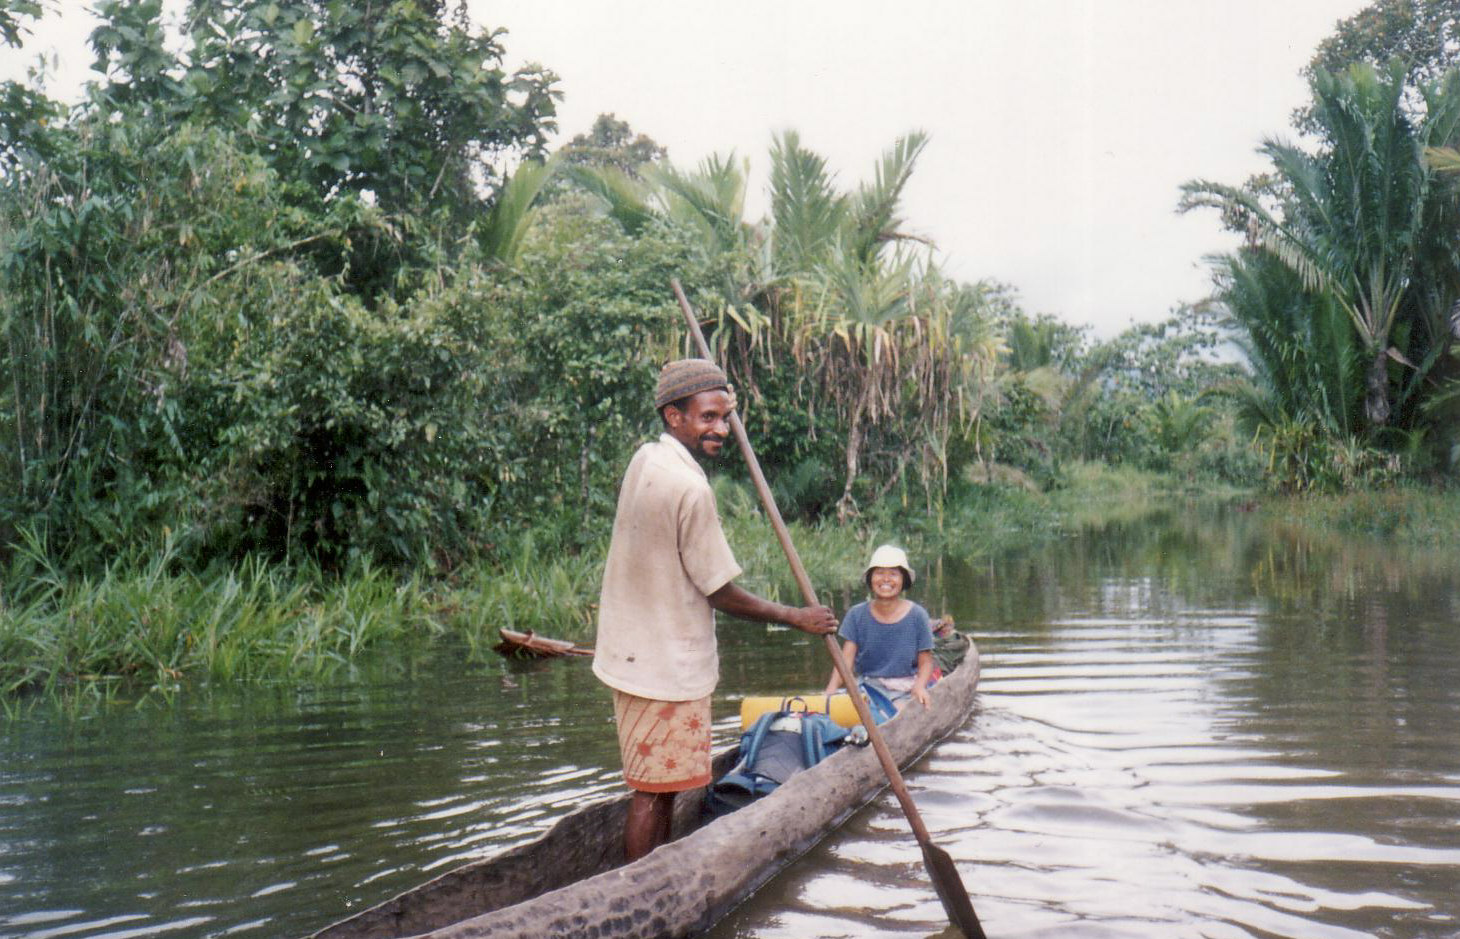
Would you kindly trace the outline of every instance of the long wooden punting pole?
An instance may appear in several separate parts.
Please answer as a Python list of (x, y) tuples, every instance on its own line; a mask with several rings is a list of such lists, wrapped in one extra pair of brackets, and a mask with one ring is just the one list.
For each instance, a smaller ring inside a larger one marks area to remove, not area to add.
[[(987, 939), (951, 856), (934, 844), (909, 793), (894, 759), (874, 721), (866, 701), (855, 691), (857, 684), (834, 635), (823, 636), (828, 651), (862, 723), (923, 853), (924, 859), (937, 893), (951, 922), (969, 939)], [(729, 421), (758, 493), (807, 605), (819, 605), (812, 585), (788, 532), (738, 414), (732, 410)], [(671, 285), (702, 356), (713, 362), (713, 357), (691, 306), (678, 280), (672, 278)]]

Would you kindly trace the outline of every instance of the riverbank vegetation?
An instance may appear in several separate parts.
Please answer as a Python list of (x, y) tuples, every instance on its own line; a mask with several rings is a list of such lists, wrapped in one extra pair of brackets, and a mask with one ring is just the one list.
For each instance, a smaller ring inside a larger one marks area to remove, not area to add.
[[(115, 692), (166, 696), (192, 682), (268, 679), (313, 682), (346, 677), (364, 655), (386, 653), (406, 659), (426, 652), (435, 640), (452, 641), (475, 659), (486, 658), (504, 627), (590, 642), (606, 536), (576, 554), (561, 554), (555, 541), (528, 535), (490, 564), (466, 565), (451, 573), (426, 576), (363, 563), (340, 575), (314, 565), (267, 563), (256, 558), (195, 572), (180, 564), (172, 546), (116, 560), (90, 575), (69, 574), (54, 565), (41, 545), (24, 545), (13, 555), (0, 638), (0, 695), (43, 688), (103, 700)], [(792, 535), (823, 601), (842, 609), (856, 601), (869, 543), (896, 540), (920, 558), (984, 559), (1037, 544), (1079, 525), (1151, 504), (1118, 495), (1160, 496), (1170, 476), (1089, 468), (1078, 470), (1079, 483), (1053, 496), (1016, 487), (984, 487), (959, 505), (960, 517), (940, 530), (920, 514), (905, 515), (889, 505), (859, 518), (856, 525), (792, 523)], [(752, 590), (788, 603), (799, 603), (799, 592), (751, 486), (721, 473), (715, 482), (727, 533), (746, 572), (740, 581)]]
[(1341, 493), (1319, 493), (1296, 499), (1271, 500), (1264, 503), (1263, 510), (1270, 517), (1316, 532), (1381, 539), (1392, 544), (1445, 551), (1441, 546), (1455, 543), (1460, 533), (1460, 491), (1401, 485), (1376, 489), (1362, 489)]
[(1244, 246), (1218, 262), (1217, 297), (1231, 317), (1253, 370), (1251, 381), (1234, 391), (1244, 420), (1265, 452), (1273, 486), (1290, 491), (1351, 489), (1436, 474), (1452, 479), (1460, 454), (1460, 266), (1454, 235), (1460, 225), (1456, 143), (1460, 138), (1460, 73), (1455, 70), (1455, 12), (1444, 5), (1384, 2), (1342, 24), (1338, 33), (1321, 47), (1310, 70), (1314, 98), (1297, 123), (1313, 140), (1307, 147), (1273, 137), (1260, 148), (1272, 170), (1239, 186), (1197, 180), (1186, 185), (1183, 208), (1215, 207), (1232, 230), (1244, 234)]
[[(1313, 63), (1314, 104), (1297, 117), (1304, 144), (1267, 143), (1274, 172), (1241, 185), (1191, 182), (1186, 208), (1214, 207), (1245, 242), (1217, 264), (1215, 296), (1105, 340), (1026, 308), (1005, 284), (948, 278), (901, 204), (928, 138), (911, 128), (850, 186), (793, 130), (771, 143), (766, 216), (746, 216), (747, 162), (719, 154), (688, 167), (613, 115), (554, 150), (557, 76), (538, 65), (507, 73), (502, 36), (437, 3), (398, 3), (372, 13), (301, 0), (189, 3), (184, 30), (168, 32), (160, 2), (98, 4), (96, 81), (74, 107), (50, 100), (39, 82), (0, 86), (0, 471), (0, 675), (0, 693), (137, 679), (163, 690), (185, 680), (321, 675), (376, 647), (457, 634), (480, 653), (502, 625), (586, 637), (619, 474), (635, 446), (658, 431), (648, 403), (658, 366), (688, 349), (669, 279), (682, 281), (738, 390), (746, 425), (819, 584), (852, 585), (868, 542), (898, 537), (929, 551), (988, 552), (1068, 526), (1110, 492), (1320, 492), (1447, 484), (1460, 460), (1460, 259), (1455, 244), (1460, 84), (1438, 61), (1392, 65), (1388, 53), (1454, 20), (1436, 6), (1395, 20), (1391, 0), (1342, 25)], [(718, 472), (728, 523), (753, 587), (791, 598), (733, 452)], [(13, 45), (41, 5), (0, 1), (0, 42)]]

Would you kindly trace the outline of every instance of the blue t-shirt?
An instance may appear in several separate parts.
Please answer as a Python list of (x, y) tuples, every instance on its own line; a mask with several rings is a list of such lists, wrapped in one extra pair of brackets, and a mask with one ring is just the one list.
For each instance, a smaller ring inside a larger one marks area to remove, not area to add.
[(838, 632), (840, 636), (857, 644), (854, 672), (863, 677), (893, 678), (916, 675), (918, 652), (932, 650), (934, 644), (929, 615), (923, 607), (913, 602), (905, 615), (895, 623), (882, 623), (872, 615), (868, 602), (862, 602), (849, 609)]

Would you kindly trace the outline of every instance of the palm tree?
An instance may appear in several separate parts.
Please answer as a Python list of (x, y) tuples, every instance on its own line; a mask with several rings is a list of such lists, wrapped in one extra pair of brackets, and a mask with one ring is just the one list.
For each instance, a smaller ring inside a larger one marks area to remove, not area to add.
[(1220, 260), (1217, 279), (1223, 310), (1254, 373), (1251, 384), (1225, 386), (1222, 391), (1237, 400), (1239, 424), (1249, 433), (1262, 436), (1285, 424), (1307, 424), (1331, 438), (1353, 436), (1361, 420), (1365, 394), (1363, 349), (1345, 313), (1331, 294), (1306, 291), (1298, 275), (1269, 251), (1249, 250)]
[(1174, 389), (1154, 401), (1148, 413), (1148, 421), (1152, 438), (1164, 457), (1172, 457), (1193, 450), (1210, 435), (1215, 412), (1194, 399), (1183, 396)]
[(953, 426), (972, 427), (983, 404), (979, 382), (985, 381), (998, 349), (977, 296), (944, 279), (924, 256), (926, 241), (906, 231), (900, 215), (901, 199), (928, 138), (918, 131), (900, 138), (881, 156), (871, 180), (848, 192), (840, 189), (824, 158), (803, 146), (798, 135), (790, 130), (776, 138), (771, 149), (770, 215), (762, 226), (744, 220), (745, 171), (744, 162), (713, 157), (688, 174), (662, 164), (644, 169), (642, 182), (613, 169), (571, 168), (567, 171), (631, 232), (657, 221), (687, 231), (727, 273), (727, 282), (718, 286), (720, 322), (711, 337), (742, 386), (742, 398), (751, 404), (761, 396), (756, 382), (788, 354), (797, 367), (793, 393), (804, 411), (831, 423), (845, 469), (837, 508), (843, 518), (855, 510), (853, 492), (871, 457), (885, 488), (901, 477), (909, 461), (915, 461), (929, 487), (946, 473), (947, 445)]
[[(824, 158), (803, 147), (797, 134), (788, 131), (777, 139), (771, 152), (772, 255), (789, 291), (786, 324), (798, 361), (815, 372), (819, 389), (843, 421), (845, 437), (843, 490), (836, 509), (843, 519), (856, 509), (853, 494), (873, 432), (880, 423), (900, 420), (905, 400), (917, 403), (917, 412), (933, 419), (916, 434), (924, 469), (945, 464), (947, 413), (933, 402), (947, 390), (936, 377), (949, 352), (954, 306), (935, 271), (904, 245), (927, 243), (905, 231), (899, 213), (902, 196), (928, 137), (916, 131), (898, 139), (879, 159), (873, 178), (852, 192), (839, 192)], [(909, 456), (907, 425), (890, 435), (900, 443), (884, 478), (900, 478)]]
[(1381, 73), (1366, 65), (1356, 65), (1340, 75), (1319, 71), (1313, 77), (1314, 123), (1322, 142), (1316, 154), (1271, 139), (1260, 149), (1271, 159), (1278, 182), (1279, 204), (1272, 210), (1251, 190), (1198, 180), (1184, 185), (1183, 210), (1204, 205), (1246, 217), (1256, 246), (1274, 255), (1298, 274), (1306, 290), (1330, 296), (1349, 320), (1363, 353), (1365, 382), (1363, 419), (1371, 435), (1393, 419), (1396, 389), (1411, 386), (1422, 373), (1391, 382), (1391, 361), (1418, 374), (1425, 368), (1395, 346), (1396, 335), (1412, 327), (1401, 319), (1412, 315), (1422, 257), (1434, 254), (1435, 239), (1451, 240), (1453, 230), (1435, 231), (1428, 225), (1435, 173), (1423, 158), (1424, 148), (1453, 140), (1460, 123), (1460, 74), (1451, 72), (1441, 83), (1423, 90), (1425, 105), (1422, 117), (1411, 119), (1400, 102), (1405, 91), (1403, 65), (1397, 62)]
[[(704, 257), (729, 261), (723, 282), (715, 286), (730, 317), (750, 312), (746, 307), (777, 281), (762, 228), (747, 221), (744, 214), (749, 161), (713, 153), (688, 172), (665, 162), (645, 166), (636, 178), (617, 167), (570, 166), (566, 173), (584, 190), (599, 200), (605, 211), (631, 235), (637, 235), (652, 223), (665, 224), (687, 233)], [(742, 324), (749, 324), (750, 317), (739, 315)]]
[(825, 158), (803, 147), (796, 131), (788, 131), (774, 139), (772, 147), (770, 184), (772, 229), (771, 246), (777, 269), (805, 276), (831, 256), (846, 226), (849, 210), (847, 197), (836, 190), (833, 175), (828, 170)]
[(555, 155), (546, 162), (525, 161), (507, 178), (499, 189), (491, 208), (486, 212), (478, 229), (478, 239), (484, 258), (496, 264), (510, 266), (518, 260), (525, 235), (536, 217), (536, 204), (540, 195), (558, 170), (559, 156)]

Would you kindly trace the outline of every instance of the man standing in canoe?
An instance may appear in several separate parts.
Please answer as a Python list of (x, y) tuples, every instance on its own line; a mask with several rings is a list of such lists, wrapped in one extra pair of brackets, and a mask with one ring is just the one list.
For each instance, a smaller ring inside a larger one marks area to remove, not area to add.
[(780, 622), (816, 636), (833, 632), (839, 623), (829, 607), (788, 607), (756, 596), (732, 582), (741, 572), (723, 532), (711, 486), (696, 460), (717, 458), (725, 443), (735, 399), (723, 371), (707, 359), (686, 359), (668, 363), (660, 373), (654, 401), (666, 432), (636, 452), (623, 478), (602, 585), (593, 671), (612, 691), (626, 783), (633, 791), (626, 824), (626, 859), (633, 861), (669, 840), (674, 793), (707, 785), (710, 780), (710, 699), (719, 677), (713, 611), (756, 622)]

